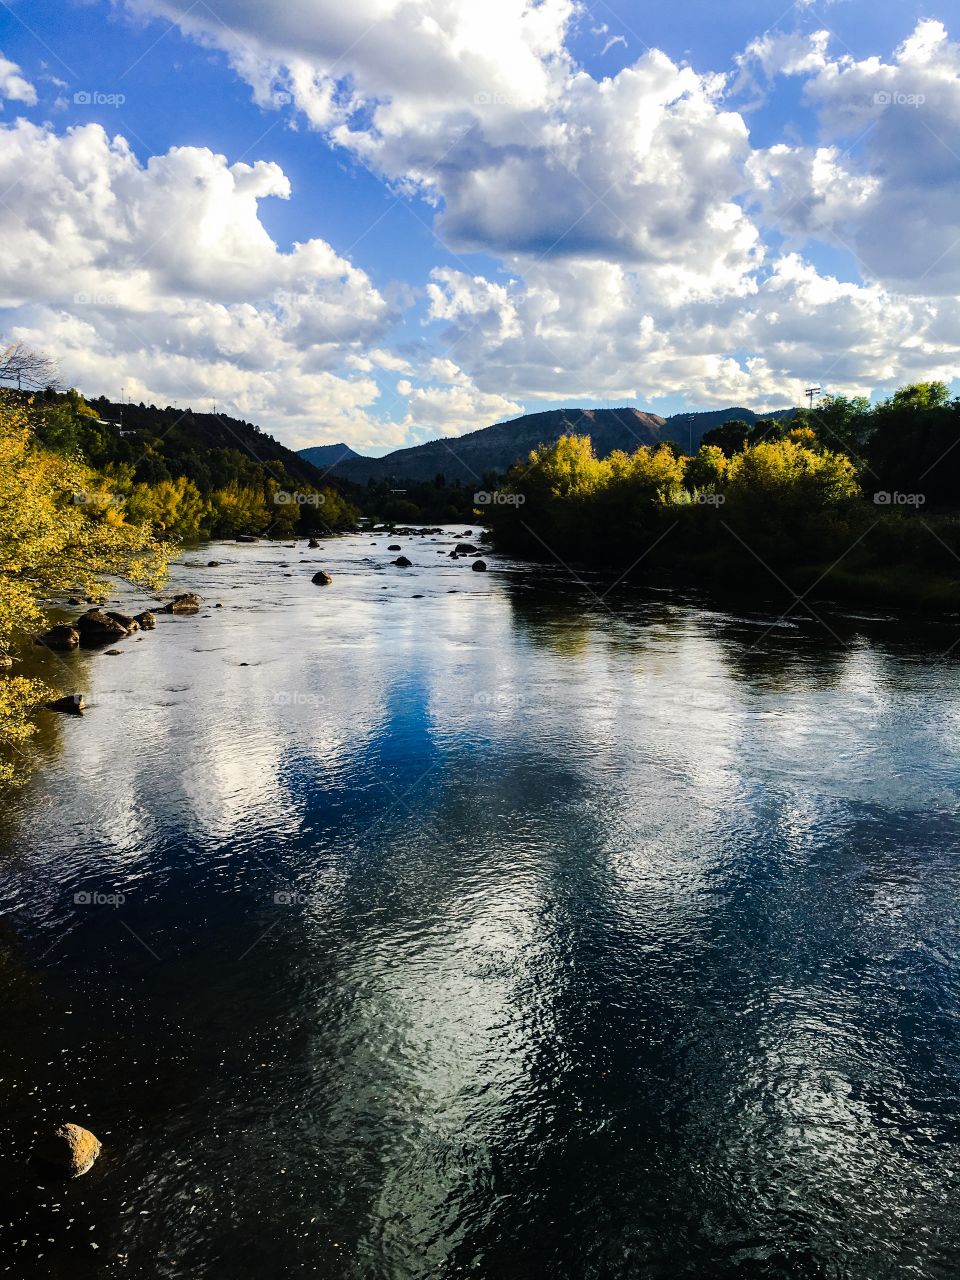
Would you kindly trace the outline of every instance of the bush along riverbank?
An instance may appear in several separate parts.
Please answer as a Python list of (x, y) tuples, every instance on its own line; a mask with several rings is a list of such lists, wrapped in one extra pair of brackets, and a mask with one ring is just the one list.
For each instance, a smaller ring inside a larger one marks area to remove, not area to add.
[(960, 608), (960, 460), (950, 449), (960, 438), (960, 401), (947, 402), (946, 388), (936, 383), (907, 387), (876, 408), (860, 400), (829, 399), (819, 410), (800, 412), (792, 422), (729, 423), (707, 436), (695, 457), (686, 457), (668, 445), (596, 459), (589, 437), (567, 436), (508, 471), (500, 492), (484, 513), (499, 551), (601, 566), (628, 577), (667, 577), (766, 598), (781, 593), (788, 599), (808, 594), (880, 607), (952, 612)]

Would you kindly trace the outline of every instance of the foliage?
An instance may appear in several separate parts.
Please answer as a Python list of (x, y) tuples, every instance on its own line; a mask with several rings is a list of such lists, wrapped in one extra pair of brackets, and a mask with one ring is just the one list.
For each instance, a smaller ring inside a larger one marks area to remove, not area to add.
[(490, 509), (488, 516), (497, 546), (535, 554), (605, 563), (612, 568), (683, 571), (741, 588), (826, 583), (859, 600), (960, 606), (960, 522), (953, 513), (960, 505), (960, 432), (960, 401), (950, 401), (944, 384), (924, 383), (906, 387), (874, 408), (860, 398), (829, 397), (818, 409), (799, 411), (790, 421), (726, 422), (708, 434), (695, 457), (675, 459), (666, 451), (646, 448), (597, 460), (588, 437), (567, 437), (510, 471), (503, 485), (512, 499)]
[[(122, 506), (104, 479), (82, 463), (41, 447), (31, 430), (29, 407), (16, 397), (0, 396), (0, 653), (6, 655), (19, 635), (43, 623), (42, 600), (52, 592), (73, 589), (96, 595), (104, 589), (106, 576), (118, 575), (145, 586), (158, 586), (165, 574), (167, 550), (149, 526), (127, 523)], [(26, 715), (45, 692), (37, 683), (14, 677), (0, 679), (0, 744), (17, 745), (31, 732)]]

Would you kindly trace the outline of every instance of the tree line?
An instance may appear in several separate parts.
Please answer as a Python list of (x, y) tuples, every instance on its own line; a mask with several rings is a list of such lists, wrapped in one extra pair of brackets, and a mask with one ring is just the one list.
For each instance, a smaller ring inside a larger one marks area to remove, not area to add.
[(597, 459), (589, 437), (571, 435), (534, 452), (504, 476), (498, 501), (484, 511), (498, 548), (601, 564), (631, 573), (679, 573), (715, 584), (755, 592), (758, 587), (802, 593), (815, 587), (820, 594), (909, 607), (956, 608), (960, 601), (960, 443), (960, 401), (950, 399), (945, 384), (930, 382), (906, 386), (876, 406), (863, 399), (830, 396), (814, 409), (800, 409), (789, 421), (728, 422), (706, 434), (697, 453), (688, 457), (673, 443)]

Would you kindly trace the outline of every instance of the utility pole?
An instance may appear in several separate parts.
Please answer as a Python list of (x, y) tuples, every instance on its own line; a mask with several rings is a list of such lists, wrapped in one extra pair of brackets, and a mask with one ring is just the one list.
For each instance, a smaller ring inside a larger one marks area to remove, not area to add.
[(814, 398), (822, 394), (822, 388), (819, 386), (814, 386), (806, 389), (804, 394), (810, 397), (810, 411), (812, 412), (813, 408)]

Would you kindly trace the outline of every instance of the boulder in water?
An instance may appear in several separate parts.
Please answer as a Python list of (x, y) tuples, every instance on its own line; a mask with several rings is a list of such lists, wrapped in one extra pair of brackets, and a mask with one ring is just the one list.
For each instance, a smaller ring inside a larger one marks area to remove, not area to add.
[(325, 571), (321, 570), (314, 574), (311, 580), (315, 585), (331, 585), (333, 580), (330, 574)]
[(256, 536), (249, 534), (241, 534), (236, 537), (236, 541), (239, 543), (256, 543), (258, 540)]
[(126, 629), (129, 634), (140, 629), (140, 624), (136, 617), (130, 615), (126, 615), (116, 611), (108, 611), (107, 615)]
[(308, 549), (319, 549), (320, 543), (318, 539), (314, 537), (311, 537), (308, 542)]
[(35, 643), (43, 645), (51, 649), (62, 651), (68, 651), (78, 648), (80, 641), (80, 634), (72, 624), (61, 624), (52, 627), (36, 639)]
[(387, 546), (387, 550), (391, 551), (395, 551), (399, 552), (402, 549), (400, 544), (391, 544)]
[(74, 625), (80, 636), (80, 644), (89, 647), (107, 644), (126, 637), (128, 633), (127, 629), (112, 616), (98, 609), (92, 609), (79, 617)]
[(475, 571), (486, 571), (487, 567), (486, 562), (479, 558), (478, 560), (474, 561), (471, 567)]
[(78, 1125), (67, 1123), (58, 1126), (42, 1136), (34, 1147), (34, 1156), (44, 1164), (71, 1178), (84, 1175), (92, 1166), (102, 1151), (101, 1143), (92, 1132)]
[(162, 612), (174, 614), (192, 614), (198, 611), (202, 603), (201, 597), (195, 593), (189, 592), (184, 592), (177, 595), (163, 607)]
[(406, 557), (402, 555), (391, 562), (394, 565), (400, 567), (412, 567), (412, 562)]
[(157, 622), (155, 614), (148, 609), (136, 615), (136, 620), (142, 629), (155, 629)]
[(47, 704), (48, 708), (65, 714), (82, 715), (85, 709), (85, 702), (82, 694), (76, 693), (75, 694), (65, 695)]

